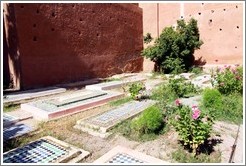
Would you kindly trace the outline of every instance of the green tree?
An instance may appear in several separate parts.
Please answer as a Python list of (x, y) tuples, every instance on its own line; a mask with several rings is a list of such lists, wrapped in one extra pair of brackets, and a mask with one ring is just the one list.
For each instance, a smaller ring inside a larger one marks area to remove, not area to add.
[(148, 47), (142, 51), (142, 55), (151, 60), (155, 62), (157, 68), (156, 70), (161, 72), (168, 73), (180, 73), (184, 71), (188, 71), (192, 66), (195, 60), (193, 55), (195, 50), (200, 48), (203, 43), (199, 37), (199, 32), (197, 24), (197, 20), (191, 18), (187, 24), (183, 19), (177, 21), (177, 26), (175, 30), (173, 27), (168, 27), (164, 28), (159, 38), (156, 39), (153, 46)]

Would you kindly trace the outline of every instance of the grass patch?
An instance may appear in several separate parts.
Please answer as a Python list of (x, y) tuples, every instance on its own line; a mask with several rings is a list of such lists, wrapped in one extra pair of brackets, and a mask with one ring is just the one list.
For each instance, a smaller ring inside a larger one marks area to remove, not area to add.
[(130, 97), (123, 97), (125, 98), (121, 98), (121, 99), (109, 102), (109, 105), (113, 107), (115, 107), (126, 103), (132, 101), (132, 98)]
[[(216, 116), (215, 117), (217, 120), (224, 121), (236, 124), (242, 124), (243, 120), (243, 97), (242, 95), (238, 93), (233, 93), (235, 94), (223, 95), (222, 94), (220, 101), (221, 103), (218, 102), (206, 104), (206, 101), (202, 100), (201, 105), (201, 109), (208, 111), (209, 111)], [(215, 97), (212, 97), (211, 100), (212, 101), (214, 102), (215, 101)]]
[(203, 153), (200, 154), (196, 156), (193, 156), (192, 153), (187, 152), (187, 151), (180, 147), (179, 146), (178, 150), (174, 151), (172, 154), (172, 158), (178, 162), (181, 163), (220, 163), (221, 161), (221, 152), (218, 151), (218, 152), (215, 151), (209, 154)]
[(10, 112), (20, 108), (20, 104), (7, 104), (3, 106), (3, 112), (6, 112), (4, 113), (9, 112)]

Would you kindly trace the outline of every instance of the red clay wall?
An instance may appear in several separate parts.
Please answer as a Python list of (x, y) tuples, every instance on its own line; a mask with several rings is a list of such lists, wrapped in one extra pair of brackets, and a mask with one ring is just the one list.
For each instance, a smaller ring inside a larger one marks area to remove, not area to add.
[(142, 66), (143, 58), (139, 55), (143, 48), (142, 37), (143, 30), (142, 17), (142, 9), (133, 4), (14, 4), (16, 22), (15, 22), (19, 40), (21, 68), (21, 87), (26, 89), (29, 88), (54, 85), (59, 83), (76, 81), (98, 77), (106, 77), (116, 73), (127, 72), (138, 72), (142, 70)]
[[(200, 49), (195, 52), (196, 59), (201, 58), (206, 61), (206, 66), (217, 64), (237, 64), (235, 63), (243, 64), (243, 3), (183, 3), (183, 8), (181, 3), (159, 3), (159, 32), (161, 33), (162, 29), (167, 26), (171, 26), (176, 24), (176, 20), (181, 18), (181, 16), (188, 21), (192, 17), (198, 20), (198, 25), (200, 33), (200, 37), (204, 42)], [(153, 37), (157, 37), (157, 3), (148, 4), (144, 3), (139, 5), (143, 10), (143, 16), (144, 34), (150, 32)], [(144, 71), (151, 71), (153, 68), (153, 63), (145, 59), (144, 62)], [(214, 60), (218, 60), (217, 62)]]

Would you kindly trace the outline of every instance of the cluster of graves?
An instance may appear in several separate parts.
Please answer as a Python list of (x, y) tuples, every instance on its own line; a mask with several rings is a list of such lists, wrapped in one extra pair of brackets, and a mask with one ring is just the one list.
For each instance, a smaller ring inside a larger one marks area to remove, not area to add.
[[(118, 80), (94, 84), (85, 86), (85, 88), (69, 94), (52, 97), (21, 104), (21, 110), (29, 112), (32, 118), (38, 121), (42, 120), (47, 121), (70, 115), (106, 104), (110, 101), (123, 97), (125, 93), (114, 90), (130, 83), (141, 81), (145, 83), (147, 90), (151, 90), (161, 84), (165, 80), (152, 80), (146, 81), (149, 76), (143, 75), (140, 76), (132, 73), (131, 74), (127, 74), (115, 76)], [(90, 152), (78, 148), (50, 136), (46, 136), (15, 149), (8, 151), (3, 154), (3, 163), (72, 163), (81, 162), (90, 155)], [(95, 136), (106, 138), (111, 134), (110, 131), (115, 125), (129, 118), (136, 116), (148, 107), (156, 103), (155, 101), (147, 99), (140, 101), (131, 101), (116, 107), (105, 112), (85, 119), (78, 120), (74, 128)], [(95, 163), (167, 163), (167, 162), (133, 150), (118, 146), (107, 153), (95, 161)], [(4, 142), (23, 135), (33, 131), (33, 127), (23, 123), (21, 118), (16, 117), (8, 113), (3, 113), (3, 134)], [(53, 93), (62, 93), (66, 91), (66, 89), (57, 87), (55, 88), (35, 91), (31, 91), (5, 96), (4, 102), (12, 102), (23, 99), (29, 99)], [(193, 84), (206, 87), (211, 86), (210, 84), (211, 75), (204, 75), (194, 78), (192, 74), (188, 73), (184, 73), (178, 76), (191, 81)]]

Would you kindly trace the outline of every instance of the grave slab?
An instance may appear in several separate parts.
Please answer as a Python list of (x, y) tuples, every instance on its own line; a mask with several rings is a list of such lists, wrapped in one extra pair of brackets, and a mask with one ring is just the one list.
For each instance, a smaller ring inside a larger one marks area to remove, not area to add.
[(123, 96), (124, 94), (119, 92), (101, 91), (82, 90), (68, 95), (45, 100), (41, 100), (33, 102), (22, 104), (21, 105), (21, 109), (29, 112), (32, 113), (33, 117), (38, 120), (46, 120), (58, 118), (69, 115), (102, 105), (110, 101)]
[(33, 128), (24, 124), (15, 124), (17, 125), (10, 126), (3, 129), (3, 140), (6, 141), (10, 139), (16, 138), (17, 137), (28, 133), (34, 130), (33, 129)]
[(146, 79), (147, 78), (136, 76), (134, 77), (129, 77), (121, 81), (113, 81), (101, 83), (91, 85), (87, 85), (85, 88), (89, 90), (109, 90), (119, 88), (122, 86), (127, 85), (127, 84), (136, 82), (145, 81)]
[(4, 95), (3, 102), (4, 103), (14, 102), (18, 102), (22, 100), (32, 99), (35, 98), (50, 95), (52, 95), (65, 92), (67, 90), (64, 88), (53, 87), (50, 87), (46, 88), (42, 88), (31, 90), (22, 91), (13, 93), (6, 95)]
[(3, 156), (3, 163), (65, 163), (73, 161), (74, 163), (79, 162), (82, 158), (82, 160), (87, 157), (90, 153), (82, 149), (77, 148), (68, 144), (64, 142), (49, 136), (47, 136), (39, 139), (35, 141), (29, 143), (21, 147), (17, 148), (14, 149), (4, 153)]
[(130, 164), (149, 163), (169, 164), (171, 164), (167, 162), (162, 160), (145, 154), (131, 149), (120, 146), (117, 146), (111, 150), (93, 162), (94, 163), (119, 163)]
[(152, 100), (145, 100), (143, 101), (133, 101), (122, 105), (117, 107), (118, 108), (113, 109), (98, 115), (84, 119), (78, 120), (76, 125), (73, 127), (75, 128), (83, 131), (95, 136), (98, 136), (104, 138), (108, 137), (111, 133), (110, 134), (109, 130), (122, 121), (135, 116), (143, 111), (143, 110), (152, 105), (156, 102)]

